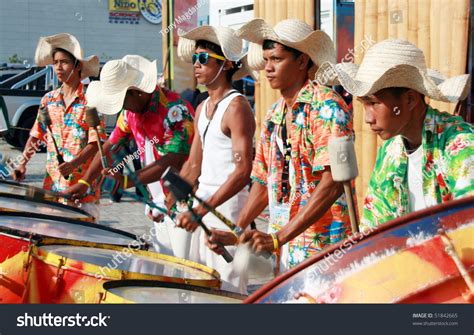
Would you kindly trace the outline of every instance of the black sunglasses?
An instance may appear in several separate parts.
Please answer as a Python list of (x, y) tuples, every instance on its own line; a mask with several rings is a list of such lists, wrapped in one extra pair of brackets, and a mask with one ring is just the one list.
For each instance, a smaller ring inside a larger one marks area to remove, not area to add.
[(209, 57), (221, 60), (225, 60), (225, 57), (216, 54), (205, 52), (199, 52), (201, 53), (196, 53), (192, 55), (192, 61), (193, 65), (197, 62), (195, 61), (199, 61), (200, 64), (203, 65), (207, 64)]

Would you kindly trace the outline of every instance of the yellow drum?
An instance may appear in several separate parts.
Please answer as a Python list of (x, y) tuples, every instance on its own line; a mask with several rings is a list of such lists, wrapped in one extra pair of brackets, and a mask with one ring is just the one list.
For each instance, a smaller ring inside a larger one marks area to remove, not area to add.
[(216, 289), (169, 282), (138, 280), (123, 280), (119, 281), (111, 281), (103, 284), (103, 293), (101, 296), (101, 302), (111, 304), (118, 303), (122, 304), (131, 303), (164, 303), (168, 304), (177, 303), (194, 303), (205, 304), (210, 303), (215, 304), (242, 303), (246, 296), (231, 292), (222, 291)]
[(186, 260), (170, 256), (123, 247), (84, 244), (80, 242), (70, 243), (45, 245), (33, 247), (29, 270), (26, 297), (26, 301), (30, 303), (99, 303), (103, 283), (110, 280), (133, 279), (151, 280), (216, 288), (220, 288), (220, 281), (219, 274), (214, 270), (202, 265)]

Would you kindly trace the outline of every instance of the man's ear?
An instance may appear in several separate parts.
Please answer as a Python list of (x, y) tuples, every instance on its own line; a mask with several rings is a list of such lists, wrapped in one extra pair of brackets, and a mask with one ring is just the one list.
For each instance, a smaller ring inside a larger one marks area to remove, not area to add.
[(410, 111), (414, 109), (420, 103), (423, 98), (421, 94), (412, 89), (409, 89), (409, 90), (405, 92), (405, 99), (407, 106)]
[(229, 60), (225, 60), (225, 64), (223, 70), (227, 71), (233, 68), (233, 63)]
[(298, 56), (299, 68), (302, 70), (306, 70), (308, 66), (309, 60), (310, 62), (310, 57), (306, 54), (302, 54)]

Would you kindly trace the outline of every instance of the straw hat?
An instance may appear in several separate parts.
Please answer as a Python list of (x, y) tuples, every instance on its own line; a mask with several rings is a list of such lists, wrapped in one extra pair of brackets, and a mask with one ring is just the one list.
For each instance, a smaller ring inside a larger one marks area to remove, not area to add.
[(341, 85), (351, 94), (358, 97), (371, 95), (385, 88), (396, 87), (404, 87), (412, 89), (433, 99), (446, 102), (455, 102), (465, 99), (470, 89), (469, 75), (460, 75), (448, 79), (435, 70), (427, 69), (424, 54), (419, 48), (405, 40), (388, 39), (374, 45), (367, 51), (360, 66), (352, 63), (342, 63), (336, 64), (326, 63), (321, 66), (316, 75), (316, 82), (325, 85)]
[(40, 37), (35, 54), (35, 61), (38, 66), (44, 66), (52, 64), (54, 63), (52, 52), (55, 48), (60, 48), (65, 50), (72, 54), (76, 59), (82, 63), (81, 79), (92, 76), (97, 76), (99, 73), (99, 58), (95, 55), (84, 58), (83, 51), (77, 39), (73, 35), (66, 33), (61, 33), (55, 35), (44, 37)]
[(258, 74), (253, 72), (248, 65), (246, 54), (242, 49), (242, 40), (235, 35), (235, 31), (231, 28), (225, 27), (201, 26), (191, 30), (189, 32), (179, 31), (179, 39), (177, 51), (179, 57), (184, 61), (190, 63), (192, 62), (192, 56), (195, 52), (196, 48), (196, 41), (201, 40), (205, 40), (213, 43), (221, 47), (223, 53), (225, 58), (233, 62), (242, 61), (242, 67), (234, 73), (233, 80), (237, 80), (250, 74), (254, 79)]
[(147, 93), (151, 93), (155, 90), (157, 83), (157, 71), (156, 60), (152, 62), (143, 57), (136, 55), (125, 55), (122, 59), (109, 61), (104, 66), (100, 75), (100, 81), (94, 81), (89, 84), (86, 95), (88, 106), (92, 107), (96, 107), (99, 112), (108, 115), (116, 114), (122, 110), (126, 93), (129, 88), (136, 89)]
[(335, 51), (333, 43), (330, 37), (323, 31), (314, 31), (311, 26), (301, 20), (293, 19), (289, 19), (281, 21), (273, 28), (262, 19), (258, 18), (249, 22), (240, 28), (236, 33), (236, 35), (250, 42), (248, 56), (250, 68), (257, 70), (264, 70), (263, 52), (262, 47), (264, 40), (269, 40), (274, 41), (297, 50), (309, 56), (315, 65), (309, 72), (315, 71), (315, 67), (319, 67), (323, 63), (327, 61), (335, 62)]

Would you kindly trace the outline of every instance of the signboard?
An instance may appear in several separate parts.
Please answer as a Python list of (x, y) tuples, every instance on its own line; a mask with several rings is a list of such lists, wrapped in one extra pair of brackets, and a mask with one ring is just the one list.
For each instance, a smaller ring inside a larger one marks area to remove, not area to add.
[(138, 0), (139, 5), (139, 9), (143, 17), (149, 22), (153, 24), (161, 24), (162, 18), (162, 5), (161, 0)]
[(140, 12), (139, 7), (138, 0), (109, 0), (109, 23), (132, 24), (139, 24), (139, 14)]

